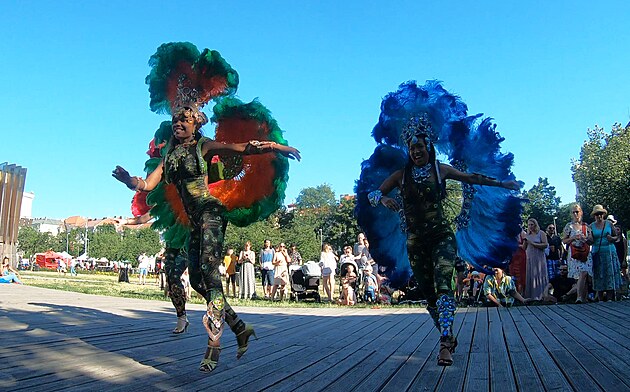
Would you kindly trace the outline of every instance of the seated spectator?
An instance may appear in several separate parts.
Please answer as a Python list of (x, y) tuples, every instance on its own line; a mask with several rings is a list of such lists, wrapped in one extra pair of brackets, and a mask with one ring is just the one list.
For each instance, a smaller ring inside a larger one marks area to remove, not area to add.
[(553, 303), (575, 301), (577, 297), (577, 280), (568, 277), (568, 266), (563, 265), (559, 267), (559, 276), (551, 279), (544, 292), (543, 299), (546, 302), (551, 302)]
[(484, 293), (487, 299), (487, 306), (502, 307), (508, 307), (513, 305), (515, 299), (524, 304), (527, 302), (516, 290), (515, 284), (510, 276), (504, 274), (503, 268), (493, 268), (494, 274), (486, 277), (483, 287)]
[(0, 280), (0, 283), (11, 283), (22, 284), (19, 278), (19, 273), (14, 269), (10, 265), (9, 257), (5, 256), (2, 261)]
[(486, 275), (477, 271), (473, 271), (468, 275), (470, 276), (463, 281), (468, 284), (467, 291), (469, 305), (473, 305), (476, 303), (484, 302), (485, 294), (482, 297), (483, 291), (484, 283)]

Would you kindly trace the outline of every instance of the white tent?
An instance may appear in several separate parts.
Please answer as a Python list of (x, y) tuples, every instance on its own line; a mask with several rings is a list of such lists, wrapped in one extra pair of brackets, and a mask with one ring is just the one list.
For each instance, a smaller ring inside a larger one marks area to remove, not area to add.
[(65, 251), (61, 252), (60, 254), (64, 260), (71, 259), (73, 258), (73, 256), (69, 254)]
[(88, 258), (87, 254), (85, 253), (83, 254), (78, 257), (77, 256), (77, 260), (87, 260)]

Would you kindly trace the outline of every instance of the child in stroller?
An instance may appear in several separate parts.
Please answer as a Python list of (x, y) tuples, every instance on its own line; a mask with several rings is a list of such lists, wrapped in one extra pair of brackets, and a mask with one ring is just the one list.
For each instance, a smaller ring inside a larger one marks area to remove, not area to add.
[(340, 292), (339, 303), (346, 305), (354, 305), (356, 302), (356, 293), (358, 290), (358, 281), (356, 272), (357, 266), (354, 260), (345, 257), (340, 267), (340, 279), (341, 283)]

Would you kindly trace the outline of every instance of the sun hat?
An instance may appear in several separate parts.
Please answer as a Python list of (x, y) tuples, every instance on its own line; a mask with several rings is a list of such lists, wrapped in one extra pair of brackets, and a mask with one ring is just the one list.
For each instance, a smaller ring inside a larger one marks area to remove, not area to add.
[(607, 210), (600, 204), (598, 204), (594, 206), (592, 211), (590, 215), (593, 216), (598, 213), (602, 213), (605, 215), (607, 215)]
[(607, 220), (608, 220), (614, 225), (618, 224), (617, 223), (617, 221), (614, 216), (614, 215), (610, 214), (612, 215), (608, 215)]

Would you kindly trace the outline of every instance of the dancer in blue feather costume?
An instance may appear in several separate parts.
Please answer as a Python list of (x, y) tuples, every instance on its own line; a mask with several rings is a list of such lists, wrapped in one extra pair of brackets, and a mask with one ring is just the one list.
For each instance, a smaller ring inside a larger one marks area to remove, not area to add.
[[(357, 184), (357, 214), (359, 223), (370, 239), (372, 256), (387, 269), (388, 275), (394, 284), (406, 281), (412, 271), (421, 293), (428, 302), (428, 309), (440, 333), (440, 348), (438, 365), (447, 366), (452, 364), (452, 354), (457, 344), (452, 328), (455, 309), (452, 284), (453, 271), (457, 254), (476, 265), (502, 266), (516, 247), (516, 236), (520, 230), (521, 199), (514, 193), (521, 187), (510, 171), (513, 158), (511, 154), (501, 154), (498, 146), (503, 139), (496, 133), (490, 120), (477, 121), (480, 116), (467, 116), (467, 107), (459, 98), (447, 92), (438, 82), (430, 81), (420, 88), (414, 81), (402, 84), (399, 90), (386, 96), (382, 103), (380, 119), (372, 133), (379, 145), (370, 159), (362, 164), (361, 177)], [(443, 212), (442, 202), (446, 195), (446, 179), (460, 181), (463, 187), (463, 208), (456, 220), (458, 228), (457, 240)], [(448, 155), (453, 166), (438, 162), (435, 157), (437, 152)]]

